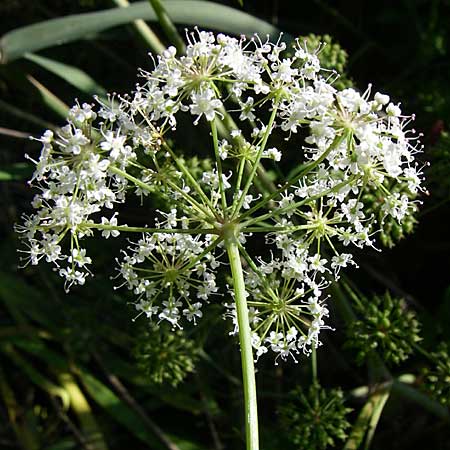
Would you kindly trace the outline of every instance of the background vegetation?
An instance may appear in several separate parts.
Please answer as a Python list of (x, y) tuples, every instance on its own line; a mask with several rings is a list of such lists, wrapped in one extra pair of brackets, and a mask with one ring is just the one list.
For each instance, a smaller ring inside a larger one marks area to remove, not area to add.
[[(104, 20), (88, 32), (79, 30), (88, 22), (79, 20), (73, 27), (58, 27), (58, 40), (49, 32), (12, 39), (8, 31), (54, 18), (115, 8), (121, 1), (97, 0), (3, 0), (0, 4), (1, 59), (0, 72), (0, 234), (0, 449), (173, 449), (186, 450), (242, 448), (240, 364), (237, 343), (228, 336), (229, 326), (222, 318), (222, 307), (213, 304), (199, 326), (175, 338), (169, 330), (151, 328), (145, 319), (132, 320), (135, 312), (126, 291), (113, 291), (114, 279), (95, 277), (85, 289), (75, 289), (67, 296), (57, 276), (45, 265), (18, 270), (17, 238), (12, 227), (28, 209), (33, 194), (26, 184), (33, 168), (23, 155), (36, 156), (41, 148), (27, 136), (39, 136), (44, 128), (57, 128), (73, 98), (89, 102), (92, 95), (132, 90), (138, 67), (150, 69), (149, 44), (158, 45), (151, 35), (131, 23), (102, 29)], [(266, 24), (199, 6), (197, 10), (177, 8), (179, 30), (192, 23), (182, 15), (196, 15), (199, 27), (235, 32), (284, 31), (292, 36), (329, 42), (322, 55), (323, 63), (346, 72), (339, 82), (364, 89), (370, 81), (379, 92), (388, 92), (404, 111), (417, 114), (416, 127), (422, 133), (429, 195), (423, 197), (416, 223), (402, 229), (388, 223), (382, 239), (386, 247), (382, 253), (364, 251), (359, 257), (362, 269), (350, 272), (344, 282), (330, 290), (331, 321), (336, 331), (328, 332), (317, 356), (320, 386), (311, 384), (311, 361), (275, 366), (270, 358), (258, 363), (258, 382), (261, 417), (262, 449), (341, 448), (405, 449), (422, 446), (439, 449), (450, 448), (449, 406), (450, 390), (450, 240), (448, 229), (450, 214), (450, 43), (450, 2), (446, 0), (408, 0), (395, 2), (243, 0), (215, 1), (263, 20)], [(93, 246), (98, 266), (106, 266), (116, 244), (109, 240), (110, 248)], [(165, 46), (169, 41), (161, 24), (153, 20), (150, 26)], [(187, 144), (182, 150), (191, 158), (193, 149)], [(73, 41), (60, 45), (64, 37), (72, 33)], [(194, 159), (189, 162), (200, 170), (202, 162)]]

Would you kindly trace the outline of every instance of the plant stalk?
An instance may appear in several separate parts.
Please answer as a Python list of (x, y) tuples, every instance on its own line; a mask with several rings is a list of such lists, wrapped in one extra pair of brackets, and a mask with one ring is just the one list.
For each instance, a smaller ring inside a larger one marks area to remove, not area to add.
[(225, 245), (228, 255), (230, 263), (232, 275), (238, 325), (240, 346), (241, 350), (242, 371), (244, 392), (245, 412), (246, 444), (246, 450), (259, 450), (258, 425), (257, 402), (255, 372), (251, 339), (251, 334), (246, 297), (247, 293), (245, 287), (243, 273), (238, 246), (238, 242), (234, 230), (229, 230), (232, 231), (225, 239)]

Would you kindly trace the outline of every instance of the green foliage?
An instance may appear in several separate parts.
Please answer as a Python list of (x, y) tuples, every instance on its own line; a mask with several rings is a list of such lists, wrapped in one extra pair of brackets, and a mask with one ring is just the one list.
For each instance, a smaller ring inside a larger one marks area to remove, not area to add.
[(321, 450), (337, 445), (337, 441), (343, 441), (347, 436), (346, 430), (350, 427), (347, 416), (351, 409), (345, 406), (343, 393), (341, 389), (326, 389), (314, 383), (307, 389), (297, 388), (291, 392), (285, 403), (280, 409), (280, 421), (289, 439), (298, 450)]
[(194, 372), (196, 363), (198, 359), (199, 348), (198, 343), (186, 337), (182, 330), (173, 330), (168, 327), (152, 325), (139, 336), (135, 349), (135, 355), (139, 366), (146, 375), (150, 384), (158, 385), (167, 384), (175, 387), (185, 379), (190, 373)]
[[(28, 53), (38, 51), (52, 46), (85, 38), (87, 34), (100, 32), (116, 26), (130, 23), (137, 19), (144, 19), (157, 22), (157, 16), (147, 1), (139, 1), (126, 8), (117, 8), (75, 15), (53, 19), (16, 30), (4, 35), (0, 41), (0, 62), (4, 63), (12, 61), (23, 56)], [(214, 28), (231, 33), (244, 33), (250, 36), (257, 32), (261, 34), (277, 35), (281, 32), (273, 25), (241, 11), (220, 4), (193, 0), (166, 0), (163, 5), (173, 21), (205, 28)], [(290, 36), (286, 34), (284, 38), (289, 40)]]
[(385, 363), (396, 365), (406, 360), (413, 352), (415, 343), (421, 340), (419, 335), (420, 325), (415, 313), (410, 310), (403, 299), (392, 298), (389, 292), (381, 296), (377, 295), (369, 299), (363, 297), (357, 300), (355, 308), (360, 319), (352, 322), (347, 329), (347, 346), (356, 352), (355, 356), (357, 363), (362, 364), (373, 351), (377, 351)]
[(450, 408), (450, 347), (446, 342), (441, 342), (438, 346), (435, 352), (430, 353), (429, 357), (433, 362), (433, 366), (424, 368), (423, 370), (424, 384), (423, 386), (425, 390), (435, 398), (443, 405)]

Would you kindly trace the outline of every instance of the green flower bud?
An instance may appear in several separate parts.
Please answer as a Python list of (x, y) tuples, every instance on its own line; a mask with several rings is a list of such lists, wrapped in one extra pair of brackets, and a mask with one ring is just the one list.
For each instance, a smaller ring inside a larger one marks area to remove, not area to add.
[(440, 343), (436, 352), (431, 353), (431, 358), (435, 362), (434, 367), (428, 367), (423, 370), (423, 375), (425, 380), (424, 385), (424, 389), (432, 396), (445, 406), (450, 407), (450, 351), (448, 343)]
[(306, 392), (299, 387), (292, 391), (287, 402), (279, 411), (281, 425), (286, 431), (288, 439), (294, 444), (298, 450), (322, 450), (335, 445), (337, 440), (343, 440), (347, 437), (346, 430), (350, 425), (346, 418), (351, 409), (345, 406), (343, 392), (339, 389), (326, 389), (317, 384), (312, 384)]
[(195, 370), (195, 364), (198, 358), (198, 346), (194, 341), (186, 338), (182, 330), (173, 331), (170, 327), (151, 325), (150, 329), (146, 329), (139, 337), (135, 350), (135, 355), (141, 370), (148, 376), (151, 383), (157, 385), (168, 383), (173, 387), (175, 387), (186, 378), (187, 375)]
[(404, 300), (392, 298), (388, 292), (382, 296), (374, 296), (370, 301), (365, 298), (361, 298), (355, 308), (360, 318), (350, 324), (347, 330), (347, 347), (356, 350), (356, 360), (359, 364), (363, 363), (369, 352), (376, 348), (386, 363), (398, 364), (407, 359), (413, 351), (413, 344), (421, 339), (419, 335), (420, 325), (414, 312), (409, 310)]

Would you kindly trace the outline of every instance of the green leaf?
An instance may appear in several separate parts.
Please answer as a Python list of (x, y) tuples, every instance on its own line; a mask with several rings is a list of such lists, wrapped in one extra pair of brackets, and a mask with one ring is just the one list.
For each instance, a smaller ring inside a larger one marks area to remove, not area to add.
[(24, 279), (5, 272), (0, 272), (0, 299), (6, 306), (15, 319), (20, 323), (19, 317), (26, 316), (38, 322), (48, 330), (54, 332), (58, 332), (60, 324), (55, 321), (54, 313), (54, 306), (45, 295), (41, 295), (37, 289), (27, 284)]
[(31, 75), (27, 75), (26, 77), (28, 80), (34, 87), (37, 91), (41, 97), (42, 102), (55, 113), (62, 118), (66, 118), (69, 108), (66, 104), (45, 86), (37, 80)]
[[(53, 19), (10, 31), (0, 39), (0, 62), (4, 64), (22, 57), (28, 53), (34, 52), (53, 46), (91, 37), (97, 33), (110, 28), (132, 22), (138, 19), (157, 21), (156, 15), (146, 0), (131, 4), (128, 8), (117, 8), (96, 12), (72, 15), (60, 18)], [(220, 4), (196, 0), (166, 0), (163, 5), (174, 23), (209, 28), (237, 35), (244, 34), (251, 37), (255, 32), (262, 36), (269, 35), (276, 37), (280, 34), (280, 30), (271, 24), (239, 10)], [(284, 39), (288, 41), (293, 39), (290, 35), (284, 34)]]
[(63, 371), (69, 370), (69, 365), (67, 360), (64, 356), (57, 352), (49, 349), (41, 339), (39, 339), (21, 336), (12, 336), (9, 341), (26, 352), (35, 356), (42, 360), (50, 367)]
[(27, 360), (9, 344), (2, 344), (0, 347), (0, 351), (10, 358), (13, 362), (23, 373), (27, 375), (31, 382), (52, 396), (58, 396), (61, 400), (64, 409), (68, 408), (70, 403), (70, 399), (68, 394), (65, 389), (55, 384), (39, 371)]
[(9, 384), (5, 374), (0, 365), (0, 397), (3, 401), (3, 405), (7, 413), (9, 421), (8, 425), (13, 430), (20, 445), (24, 450), (38, 450), (40, 447), (39, 439), (38, 437), (31, 428), (27, 427), (23, 420), (16, 420), (23, 415), (23, 410), (19, 405), (15, 397), (14, 389)]
[[(165, 46), (158, 37), (148, 25), (142, 20), (136, 20), (133, 24), (136, 31), (141, 37), (142, 39), (154, 53), (161, 54), (165, 50)], [(116, 5), (122, 8), (130, 7), (128, 0), (112, 0)]]
[(389, 397), (390, 393), (390, 389), (387, 389), (379, 393), (379, 397), (374, 402), (373, 412), (371, 417), (369, 421), (368, 427), (364, 449), (367, 450), (369, 449), (371, 444), (379, 421), (385, 405)]
[(133, 435), (143, 442), (149, 445), (156, 450), (166, 450), (166, 447), (161, 444), (151, 433), (146, 430), (146, 426), (140, 417), (124, 403), (120, 399), (117, 395), (101, 382), (86, 371), (81, 370), (79, 376), (82, 383), (91, 398), (111, 416), (116, 421), (127, 428)]
[(108, 450), (104, 436), (98, 424), (95, 416), (84, 394), (70, 373), (62, 373), (60, 371), (57, 375), (60, 383), (69, 395), (71, 408), (77, 416), (83, 435), (89, 444), (89, 448), (93, 450)]
[(58, 76), (79, 90), (91, 96), (93, 95), (106, 96), (106, 90), (85, 72), (73, 66), (31, 53), (26, 53), (24, 57), (54, 74)]
[(364, 448), (367, 449), (372, 439), (383, 409), (389, 397), (391, 388), (391, 384), (387, 384), (387, 385), (372, 393), (367, 400), (353, 426), (352, 430), (343, 450), (358, 450), (360, 447), (366, 435), (366, 444)]

